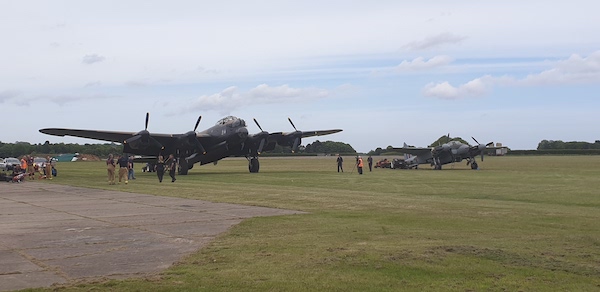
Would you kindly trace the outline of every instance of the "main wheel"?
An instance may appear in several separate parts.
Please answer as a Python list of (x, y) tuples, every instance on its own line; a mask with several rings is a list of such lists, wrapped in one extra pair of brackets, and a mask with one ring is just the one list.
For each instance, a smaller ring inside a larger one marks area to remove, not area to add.
[(178, 172), (179, 175), (187, 175), (188, 173), (189, 167), (188, 169), (188, 164), (187, 160), (183, 159), (180, 159), (179, 163)]
[(259, 171), (259, 162), (258, 158), (254, 158), (256, 157), (249, 159), (249, 172), (252, 173), (258, 173)]
[(471, 168), (474, 170), (478, 169), (478, 164), (476, 162), (472, 162), (474, 163), (471, 163)]

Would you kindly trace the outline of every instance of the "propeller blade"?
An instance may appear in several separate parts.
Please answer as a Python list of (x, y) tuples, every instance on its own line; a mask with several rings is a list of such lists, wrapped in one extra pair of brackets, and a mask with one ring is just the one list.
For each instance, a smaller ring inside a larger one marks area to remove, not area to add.
[(449, 143), (450, 139), (450, 136), (448, 132), (446, 139), (447, 137), (446, 142), (447, 143)]
[(196, 139), (196, 148), (197, 148), (199, 153), (206, 154), (206, 150), (205, 149), (200, 142)]
[(288, 117), (288, 120), (291, 124), (295, 130), (296, 131), (298, 131), (295, 126), (291, 119)]
[(147, 112), (145, 122), (145, 130), (147, 131), (149, 120), (149, 112)]
[(263, 138), (263, 140), (262, 138), (258, 148), (257, 153), (259, 154), (261, 153), (266, 141), (267, 140)]
[(486, 144), (486, 147), (493, 146), (494, 143), (492, 142), (490, 142)]
[(480, 144), (474, 137), (470, 137), (478, 144)]
[(194, 128), (194, 132), (196, 132), (197, 128), (198, 127), (202, 117), (200, 115), (196, 123)]
[(299, 145), (300, 141), (300, 138), (298, 137), (296, 137), (293, 144), (292, 149), (292, 153), (294, 153), (297, 149)]
[(261, 131), (263, 131), (262, 127), (260, 125), (254, 117), (253, 119), (255, 123)]
[(485, 152), (483, 151), (481, 151), (481, 161), (484, 161), (484, 156)]

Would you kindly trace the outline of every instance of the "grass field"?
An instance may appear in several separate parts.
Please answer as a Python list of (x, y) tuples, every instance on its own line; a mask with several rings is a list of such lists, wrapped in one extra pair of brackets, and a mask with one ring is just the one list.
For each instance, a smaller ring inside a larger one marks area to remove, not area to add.
[(479, 170), (473, 171), (463, 164), (447, 165), (441, 172), (428, 169), (410, 170), (375, 169), (360, 176), (352, 168), (352, 157), (346, 157), (346, 173), (337, 173), (335, 158), (262, 158), (260, 174), (249, 174), (246, 159), (225, 159), (217, 165), (196, 166), (188, 176), (179, 176), (175, 183), (166, 180), (160, 185), (154, 173), (143, 173), (136, 167), (137, 179), (126, 185), (109, 186), (106, 181), (106, 171), (102, 162), (58, 163), (59, 176), (50, 182), (95, 188), (116, 189), (123, 191), (301, 210), (310, 214), (250, 219), (243, 222), (220, 236), (207, 247), (186, 258), (161, 274), (144, 279), (130, 279), (66, 286), (64, 290), (167, 291), (236, 291), (346, 291), (350, 290), (371, 291), (393, 290), (434, 291), (585, 291), (600, 290), (600, 156), (558, 156), (510, 157), (486, 157)]

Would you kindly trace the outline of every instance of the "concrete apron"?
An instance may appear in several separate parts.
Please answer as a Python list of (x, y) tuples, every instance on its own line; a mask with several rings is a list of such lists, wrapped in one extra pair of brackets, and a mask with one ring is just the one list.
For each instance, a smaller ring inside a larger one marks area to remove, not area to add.
[(50, 286), (55, 283), (67, 283), (75, 280), (88, 279), (141, 277), (162, 271), (183, 257), (200, 249), (216, 236), (244, 219), (253, 217), (299, 214), (304, 212), (231, 204), (93, 189), (34, 182), (16, 183), (0, 183), (0, 291)]

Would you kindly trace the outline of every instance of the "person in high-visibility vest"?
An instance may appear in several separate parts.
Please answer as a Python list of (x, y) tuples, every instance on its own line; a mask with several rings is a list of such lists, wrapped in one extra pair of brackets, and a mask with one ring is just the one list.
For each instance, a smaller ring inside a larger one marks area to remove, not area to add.
[(28, 167), (27, 156), (23, 156), (20, 161), (21, 165), (21, 170), (22, 172), (26, 172)]
[(357, 165), (358, 174), (361, 175), (362, 175), (363, 171), (363, 160), (361, 156), (358, 156)]

